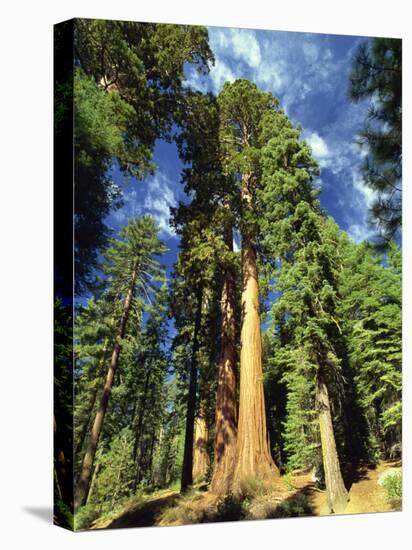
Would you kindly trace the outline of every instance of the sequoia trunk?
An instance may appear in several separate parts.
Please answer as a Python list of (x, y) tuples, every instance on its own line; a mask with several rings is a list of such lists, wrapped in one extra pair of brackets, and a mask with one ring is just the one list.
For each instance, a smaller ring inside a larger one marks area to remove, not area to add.
[(117, 336), (112, 353), (110, 364), (103, 389), (103, 391), (93, 424), (77, 482), (75, 492), (74, 502), (75, 510), (86, 503), (88, 495), (95, 453), (102, 428), (113, 384), (114, 378), (118, 365), (121, 347), (120, 340), (124, 337), (130, 310), (137, 276), (137, 267), (132, 273), (130, 285), (124, 301), (123, 312), (120, 321)]
[[(216, 494), (225, 494), (229, 492), (231, 486), (236, 453), (237, 420), (236, 401), (236, 343), (235, 298), (235, 276), (231, 267), (225, 268), (221, 300), (222, 319), (221, 324), (221, 348), (220, 353), (216, 402), (215, 436), (214, 449), (214, 464), (210, 490)], [(225, 243), (229, 250), (233, 251), (233, 233), (231, 227), (226, 227), (225, 236)]]
[(341, 513), (345, 510), (348, 500), (348, 493), (344, 485), (337, 453), (331, 413), (329, 396), (327, 387), (319, 370), (317, 378), (317, 402), (320, 432), (321, 437), (322, 453), (328, 504), (329, 508), (332, 513)]
[[(242, 317), (240, 363), (240, 384), (239, 415), (237, 445), (236, 464), (234, 480), (235, 486), (245, 478), (252, 477), (260, 479), (268, 479), (277, 476), (279, 472), (272, 459), (269, 446), (262, 375), (262, 351), (259, 300), (259, 292), (255, 245), (253, 238), (253, 230), (248, 222), (242, 227), (242, 286), (241, 311)], [(250, 175), (243, 175), (242, 197), (245, 209), (251, 211), (252, 203), (252, 179)]]
[(205, 480), (210, 465), (210, 461), (207, 447), (209, 432), (205, 415), (201, 407), (200, 411), (195, 423), (196, 424), (194, 449), (193, 470), (193, 480), (197, 482)]

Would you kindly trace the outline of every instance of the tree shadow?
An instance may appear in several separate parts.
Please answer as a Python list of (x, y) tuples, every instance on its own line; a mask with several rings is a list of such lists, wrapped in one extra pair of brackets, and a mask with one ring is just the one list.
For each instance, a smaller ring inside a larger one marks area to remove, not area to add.
[(356, 466), (351, 464), (345, 464), (342, 468), (342, 476), (344, 480), (344, 484), (348, 491), (351, 489), (352, 485), (361, 481), (370, 479), (368, 474), (368, 470), (373, 470), (377, 468), (376, 464), (368, 463), (362, 463)]
[(175, 504), (180, 495), (177, 494), (173, 494), (165, 497), (142, 503), (132, 510), (130, 510), (114, 520), (108, 525), (101, 529), (111, 529), (137, 527), (147, 527), (154, 526), (160, 514), (167, 508)]
[(298, 517), (306, 517), (318, 515), (314, 504), (315, 494), (320, 491), (314, 485), (310, 485), (304, 487), (278, 504), (274, 510), (267, 515), (267, 519), (274, 519)]

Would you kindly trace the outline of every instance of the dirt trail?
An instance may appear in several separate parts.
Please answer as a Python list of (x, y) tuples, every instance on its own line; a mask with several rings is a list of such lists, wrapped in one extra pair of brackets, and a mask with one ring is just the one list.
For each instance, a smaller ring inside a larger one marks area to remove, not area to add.
[[(374, 468), (369, 466), (364, 466), (360, 468), (355, 473), (349, 491), (349, 501), (344, 514), (383, 512), (394, 511), (387, 499), (385, 491), (378, 483), (379, 476), (387, 470), (400, 467), (400, 463), (392, 461), (393, 462), (382, 462)], [(299, 489), (307, 495), (314, 515), (329, 515), (329, 512), (326, 499), (326, 492), (316, 488), (309, 475), (302, 475), (293, 477), (293, 483), (296, 488)]]
[[(181, 496), (178, 492), (165, 490), (152, 497), (148, 497), (142, 502), (136, 504), (126, 510), (117, 518), (113, 520), (97, 520), (92, 527), (93, 529), (136, 527), (188, 523), (188, 521), (182, 521), (177, 517), (173, 519), (165, 513), (179, 505)], [(400, 463), (392, 462), (382, 462), (376, 467), (362, 467), (354, 473), (349, 492), (349, 501), (344, 514), (368, 513), (394, 511), (387, 499), (385, 491), (378, 483), (379, 476), (387, 470), (400, 467)], [(292, 478), (293, 489), (286, 492), (283, 497), (277, 492), (277, 501), (282, 504), (305, 500), (305, 513), (300, 515), (322, 516), (329, 514), (326, 498), (326, 492), (316, 488), (309, 474), (299, 474)], [(216, 507), (216, 497), (204, 491), (186, 504), (191, 513), (190, 523), (201, 521), (194, 519), (202, 517), (202, 511)], [(263, 502), (273, 500), (274, 492), (263, 498)], [(257, 498), (254, 505), (259, 504)], [(178, 516), (180, 511), (176, 510)]]

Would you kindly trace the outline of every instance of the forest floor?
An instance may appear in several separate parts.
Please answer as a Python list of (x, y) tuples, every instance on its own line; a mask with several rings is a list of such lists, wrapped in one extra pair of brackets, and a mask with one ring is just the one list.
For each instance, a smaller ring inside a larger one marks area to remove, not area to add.
[[(280, 485), (267, 487), (260, 485), (252, 487), (249, 494), (240, 499), (231, 495), (222, 499), (207, 492), (205, 487), (197, 487), (183, 496), (178, 491), (165, 490), (130, 501), (114, 518), (99, 518), (91, 525), (92, 529), (177, 525), (223, 521), (229, 521), (306, 516), (318, 516), (329, 515), (325, 491), (317, 489), (309, 472), (300, 474), (284, 476)], [(385, 472), (400, 470), (401, 464), (395, 461), (386, 461), (374, 467), (364, 465), (355, 471), (346, 473), (346, 484), (349, 488), (349, 501), (344, 514), (348, 514), (395, 511), (399, 509), (388, 501), (385, 491), (379, 482)]]

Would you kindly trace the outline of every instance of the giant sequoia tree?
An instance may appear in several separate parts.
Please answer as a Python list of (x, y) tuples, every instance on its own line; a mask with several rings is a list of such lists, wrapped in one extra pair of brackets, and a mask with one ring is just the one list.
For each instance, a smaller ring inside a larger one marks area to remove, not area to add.
[(113, 301), (113, 312), (117, 319), (114, 343), (111, 351), (110, 360), (98, 408), (95, 415), (81, 467), (77, 481), (75, 495), (75, 507), (77, 508), (86, 502), (90, 484), (94, 458), (108, 405), (111, 392), (119, 362), (120, 352), (131, 315), (142, 315), (143, 305), (145, 300), (153, 290), (153, 282), (160, 279), (162, 275), (158, 262), (154, 257), (164, 253), (165, 249), (163, 244), (158, 239), (157, 232), (153, 219), (149, 217), (144, 217), (140, 219), (131, 220), (121, 233), (120, 239), (113, 239), (110, 246), (105, 253), (105, 263), (102, 267), (108, 280), (108, 293), (106, 298)]
[(275, 109), (277, 104), (275, 98), (269, 93), (259, 92), (254, 84), (245, 80), (239, 80), (234, 83), (225, 85), (218, 99), (220, 108), (220, 139), (225, 173), (232, 176), (237, 182), (238, 195), (237, 199), (239, 224), (241, 236), (241, 259), (242, 281), (241, 313), (240, 362), (240, 390), (236, 461), (234, 471), (234, 484), (247, 477), (269, 478), (277, 473), (277, 469), (272, 459), (269, 447), (262, 377), (262, 352), (259, 287), (257, 265), (256, 191), (260, 177), (261, 122), (265, 114)]

